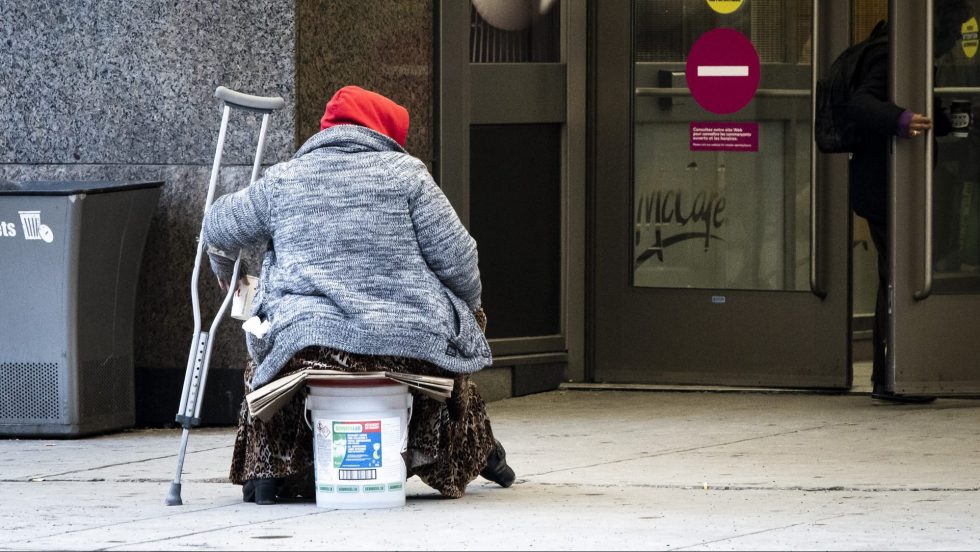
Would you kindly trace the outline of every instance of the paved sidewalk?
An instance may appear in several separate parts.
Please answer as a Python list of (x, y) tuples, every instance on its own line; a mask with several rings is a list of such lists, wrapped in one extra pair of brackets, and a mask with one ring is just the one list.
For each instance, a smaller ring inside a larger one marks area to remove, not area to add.
[(233, 435), (232, 427), (192, 431), (183, 484), (183, 506), (167, 507), (163, 503), (175, 466), (179, 432), (171, 430), (137, 430), (78, 440), (0, 440), (0, 549), (251, 550), (414, 550), (586, 550), (669, 549), (702, 550), (852, 549), (980, 549), (980, 401), (940, 400), (930, 406), (875, 406), (867, 395), (814, 395), (791, 393), (642, 392), (565, 390), (490, 403), (491, 418), (519, 478), (511, 489), (501, 489), (478, 478), (462, 500), (443, 500), (416, 479), (409, 480), (407, 506), (390, 510), (350, 511), (318, 509), (313, 502), (261, 506), (241, 503), (240, 488), (226, 482)]

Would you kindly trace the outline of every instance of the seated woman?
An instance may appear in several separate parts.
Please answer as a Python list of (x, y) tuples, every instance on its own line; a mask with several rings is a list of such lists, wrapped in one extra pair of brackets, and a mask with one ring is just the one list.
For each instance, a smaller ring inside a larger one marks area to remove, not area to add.
[[(407, 110), (384, 96), (353, 86), (342, 87), (328, 102), (319, 133), (310, 138), (290, 160), (271, 166), (254, 185), (217, 199), (205, 215), (204, 238), (208, 245), (226, 252), (265, 245), (258, 291), (250, 314), (270, 323), (264, 336), (245, 334), (250, 357), (245, 372), (246, 393), (287, 374), (310, 367), (350, 371), (393, 371), (456, 378), (452, 399), (442, 403), (416, 392), (405, 457), (409, 476), (415, 475), (446, 497), (463, 497), (467, 484), (479, 475), (508, 488), (516, 477), (506, 462), (504, 449), (493, 435), (484, 402), (467, 375), (491, 364), (491, 352), (483, 332), (486, 320), (481, 307), (481, 285), (476, 244), (422, 162), (403, 150), (410, 120)], [(267, 505), (287, 496), (313, 496), (313, 436), (304, 421), (304, 397), (300, 393), (268, 422), (250, 418), (243, 403), (231, 470), (232, 482), (243, 485), (243, 499)], [(212, 268), (224, 290), (232, 276), (233, 262), (212, 254)]]

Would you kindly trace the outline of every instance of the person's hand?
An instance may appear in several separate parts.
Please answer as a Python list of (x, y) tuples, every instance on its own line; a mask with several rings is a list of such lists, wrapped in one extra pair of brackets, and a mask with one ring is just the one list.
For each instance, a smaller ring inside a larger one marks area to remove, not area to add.
[(217, 280), (218, 285), (220, 289), (223, 293), (227, 293), (229, 288), (229, 284), (228, 280), (218, 277), (220, 278), (216, 278)]
[(917, 113), (913, 113), (909, 126), (909, 137), (913, 138), (925, 133), (932, 128), (933, 125), (930, 117)]
[[(217, 282), (220, 289), (223, 293), (227, 293), (229, 289), (229, 284), (228, 280), (218, 277)], [(246, 276), (242, 276), (239, 280), (239, 285), (247, 285), (248, 283)]]

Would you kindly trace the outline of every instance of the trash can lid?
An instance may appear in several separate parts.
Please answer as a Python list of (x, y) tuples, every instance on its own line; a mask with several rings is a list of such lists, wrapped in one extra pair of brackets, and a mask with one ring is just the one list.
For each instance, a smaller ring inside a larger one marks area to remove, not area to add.
[(79, 181), (67, 180), (65, 181), (48, 181), (0, 182), (0, 195), (27, 195), (42, 196), (88, 194), (96, 194), (162, 186), (164, 181)]

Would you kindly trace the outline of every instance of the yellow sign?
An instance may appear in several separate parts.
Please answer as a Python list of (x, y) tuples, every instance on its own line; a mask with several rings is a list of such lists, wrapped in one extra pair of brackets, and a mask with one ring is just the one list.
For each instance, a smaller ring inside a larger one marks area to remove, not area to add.
[(740, 8), (744, 0), (707, 0), (708, 5), (715, 11), (722, 14), (728, 14), (733, 12)]
[(969, 20), (962, 25), (962, 48), (967, 58), (973, 58), (976, 54), (978, 50), (978, 45), (980, 45), (980, 40), (978, 40), (978, 20), (974, 17)]

